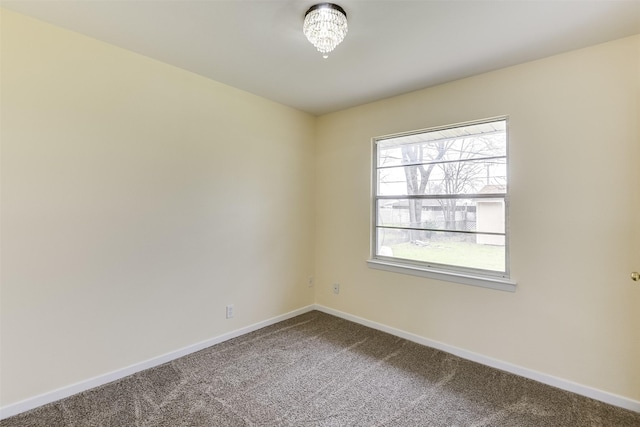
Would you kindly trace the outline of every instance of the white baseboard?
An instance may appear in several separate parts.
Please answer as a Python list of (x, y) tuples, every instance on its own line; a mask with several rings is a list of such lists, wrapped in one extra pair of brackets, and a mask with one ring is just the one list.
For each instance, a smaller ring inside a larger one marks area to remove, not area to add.
[(462, 358), (540, 382), (558, 388), (623, 408), (640, 413), (640, 402), (629, 398), (604, 391), (567, 380), (516, 365), (436, 341), (432, 340), (398, 329), (321, 305), (315, 304), (313, 309), (347, 320), (406, 339), (410, 341), (446, 352)]
[(211, 346), (302, 314), (306, 313), (315, 309), (315, 305), (310, 305), (233, 331), (232, 331), (162, 355), (101, 375), (20, 401), (0, 408), (0, 420), (4, 419), (82, 392), (114, 381), (136, 373), (168, 362)]

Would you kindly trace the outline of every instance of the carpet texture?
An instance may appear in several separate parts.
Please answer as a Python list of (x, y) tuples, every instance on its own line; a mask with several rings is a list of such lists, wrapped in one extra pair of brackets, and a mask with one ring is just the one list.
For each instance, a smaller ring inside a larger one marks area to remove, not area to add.
[(31, 426), (297, 426), (554, 426), (640, 426), (640, 414), (612, 406), (491, 368), (329, 315), (313, 311), (142, 372), (2, 421), (1, 427)]

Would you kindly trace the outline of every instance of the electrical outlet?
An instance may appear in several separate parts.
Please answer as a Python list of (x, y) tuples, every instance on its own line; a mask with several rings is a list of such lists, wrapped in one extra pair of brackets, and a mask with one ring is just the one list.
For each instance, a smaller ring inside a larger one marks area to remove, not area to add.
[(313, 287), (314, 284), (314, 280), (312, 276), (309, 276), (307, 281), (308, 287)]
[(333, 286), (333, 293), (335, 294), (339, 294), (340, 292), (340, 284), (336, 283), (334, 283)]
[(229, 319), (234, 317), (234, 305), (232, 304), (226, 306), (226, 318)]

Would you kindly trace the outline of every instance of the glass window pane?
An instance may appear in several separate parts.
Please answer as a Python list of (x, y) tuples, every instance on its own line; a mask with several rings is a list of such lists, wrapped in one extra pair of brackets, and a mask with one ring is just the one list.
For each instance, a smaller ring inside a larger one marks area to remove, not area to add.
[(378, 226), (416, 228), (442, 230), (451, 230), (492, 233), (504, 233), (505, 215), (505, 206), (504, 199), (495, 199), (379, 199), (377, 203), (376, 220)]
[(506, 193), (506, 158), (468, 161), (427, 165), (400, 166), (389, 168), (378, 169), (378, 195), (388, 196), (413, 195), (438, 195), (492, 193)]
[(506, 273), (506, 247), (507, 147), (507, 123), (506, 118), (482, 123), (460, 125), (381, 138), (374, 141), (376, 169), (375, 174), (375, 245), (374, 256), (410, 261), (406, 264), (456, 270), (486, 270), (501, 273)]
[(450, 232), (404, 230), (378, 228), (376, 255), (422, 262), (448, 265), (467, 268), (480, 269), (501, 272), (505, 272), (505, 245), (504, 236), (466, 234)]
[(506, 156), (506, 120), (463, 126), (447, 129), (435, 130), (383, 139), (377, 141), (378, 167), (396, 166), (406, 164), (418, 164), (432, 162), (458, 160), (466, 160), (499, 156)]

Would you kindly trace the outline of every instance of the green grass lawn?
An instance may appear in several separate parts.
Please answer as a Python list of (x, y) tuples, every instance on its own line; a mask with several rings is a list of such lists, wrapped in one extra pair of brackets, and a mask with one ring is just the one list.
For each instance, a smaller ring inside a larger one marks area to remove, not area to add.
[(431, 241), (427, 246), (421, 246), (411, 243), (403, 243), (390, 246), (394, 256), (401, 258), (467, 267), (498, 271), (504, 271), (505, 261), (505, 250), (504, 246), (496, 246), (462, 242), (435, 242)]

